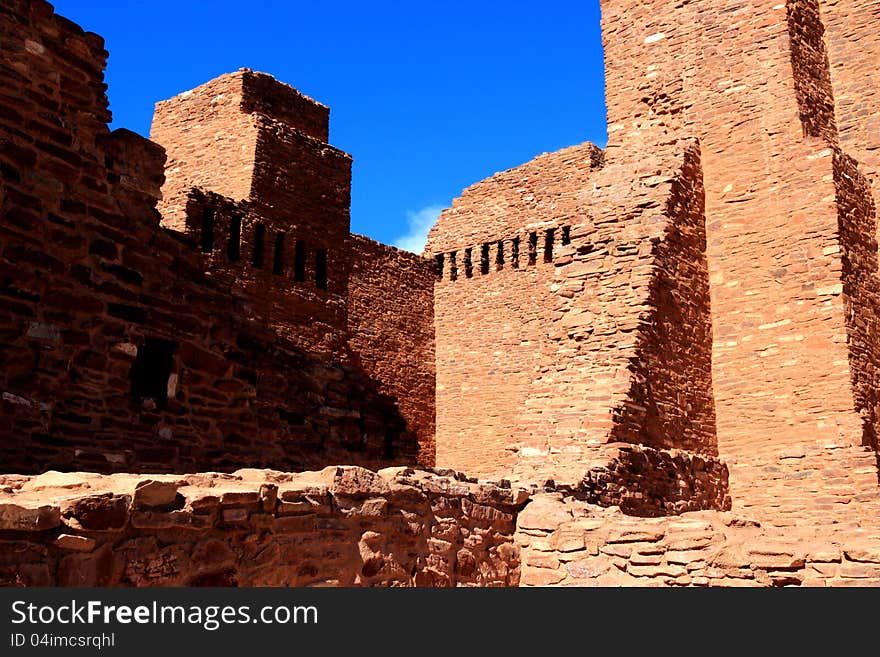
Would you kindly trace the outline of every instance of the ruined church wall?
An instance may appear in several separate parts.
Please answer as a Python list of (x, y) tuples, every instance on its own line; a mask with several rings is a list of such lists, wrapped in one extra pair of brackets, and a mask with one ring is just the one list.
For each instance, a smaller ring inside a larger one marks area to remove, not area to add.
[(257, 134), (257, 129), (253, 115), (242, 112), (243, 93), (241, 73), (223, 76), (197, 88), (156, 104), (150, 135), (151, 140), (163, 146), (168, 156), (162, 198), (158, 205), (162, 218), (162, 225), (182, 232), (186, 230), (186, 216), (187, 194), (192, 187), (201, 187), (238, 201), (248, 199), (252, 182)]
[(518, 550), (513, 539), (517, 513), (528, 500), (526, 492), (400, 468), (373, 472), (364, 469), (331, 467), (319, 472), (292, 474), (269, 471), (243, 470), (227, 476), (214, 473), (149, 478), (135, 475), (49, 474), (34, 478), (0, 477), (0, 584), (19, 586), (516, 586), (519, 582)]
[[(506, 476), (514, 469), (525, 402), (544, 365), (541, 346), (547, 339), (546, 319), (552, 316), (555, 300), (551, 292), (558, 258), (567, 247), (562, 244), (562, 229), (575, 223), (576, 192), (587, 186), (592, 171), (601, 161), (601, 152), (589, 143), (544, 156), (471, 186), (444, 212), (430, 234), (425, 253), (432, 257), (442, 254), (444, 259), (435, 287), (435, 314), (437, 349), (437, 464), (484, 476)], [(548, 230), (553, 230), (548, 252), (547, 247)], [(516, 254), (513, 240), (519, 240)]]
[[(265, 322), (265, 312), (249, 296), (207, 276), (199, 244), (188, 235), (160, 228), (155, 206), (162, 180), (163, 152), (158, 146), (122, 129), (111, 133), (102, 73), (106, 56), (101, 39), (54, 15), (48, 3), (15, 1), (0, 9), (0, 31), (4, 42), (0, 107), (0, 168), (3, 210), (0, 226), (0, 405), (0, 449), (5, 471), (32, 473), (51, 468), (65, 470), (182, 472), (202, 469), (227, 470), (246, 465), (295, 470), (341, 462), (375, 466), (415, 462), (417, 443), (404, 433), (389, 448), (389, 429), (403, 424), (398, 407), (375, 389), (377, 384), (351, 363), (300, 348)], [(168, 358), (167, 371), (149, 373), (152, 366)]]
[[(844, 283), (844, 244), (839, 230), (835, 178), (833, 103), (822, 68), (821, 29), (808, 2), (695, 2), (667, 11), (628, 0), (603, 1), (603, 37), (605, 46), (609, 116), (609, 159), (617, 150), (649, 150), (679, 131), (700, 138), (706, 195), (707, 238), (714, 342), (712, 363), (720, 458), (731, 463), (731, 487), (735, 508), (772, 486), (792, 505), (785, 512), (811, 517), (822, 513), (805, 488), (798, 499), (786, 495), (774, 473), (756, 464), (776, 461), (782, 453), (836, 445), (838, 463), (849, 463), (851, 494), (870, 494), (857, 471), (863, 462), (864, 424), (857, 410), (850, 359), (848, 299)], [(781, 511), (768, 507), (764, 518)]]
[(546, 366), (526, 402), (523, 423), (525, 438), (516, 470), (534, 481), (546, 476), (559, 481), (577, 481), (593, 458), (601, 458), (603, 442), (620, 441), (668, 449), (677, 448), (712, 455), (717, 453), (710, 361), (711, 341), (699, 147), (685, 140), (639, 161), (606, 159), (606, 166), (593, 177), (589, 191), (581, 192), (579, 215), (590, 221), (572, 228), (572, 245), (561, 252), (552, 293), (554, 312), (547, 317), (548, 338), (542, 357)]
[[(346, 298), (351, 257), (348, 249), (351, 157), (327, 144), (329, 109), (267, 75), (243, 70), (223, 76), (156, 106), (151, 136), (167, 150), (169, 158), (160, 209), (164, 225), (172, 225), (193, 237), (205, 254), (209, 270), (242, 292), (273, 327), (299, 347), (341, 359), (346, 358)], [(220, 213), (206, 201), (206, 194), (217, 194), (233, 205), (233, 213)], [(237, 244), (231, 253), (227, 247), (230, 240)]]
[[(693, 143), (679, 142), (641, 158), (607, 159), (589, 143), (547, 155), (470, 187), (441, 217), (431, 233), (426, 251), (434, 256), (439, 275), (434, 295), (437, 327), (438, 463), (491, 476), (512, 472), (515, 480), (575, 484), (594, 466), (610, 456), (603, 444), (616, 441), (716, 454), (710, 365), (711, 337), (699, 149)], [(513, 236), (502, 240), (499, 258), (498, 226)]]
[(880, 4), (869, 2), (853, 2), (845, 0), (821, 0), (819, 7), (824, 30), (824, 38), (828, 53), (839, 142), (842, 149), (856, 161), (872, 187), (875, 206), (880, 202), (880, 68), (876, 65), (880, 58), (880, 36), (876, 28), (880, 21)]
[(379, 383), (379, 391), (395, 400), (406, 423), (406, 430), (416, 435), (419, 446), (418, 463), (424, 467), (432, 467), (435, 462), (435, 389), (434, 272), (429, 262), (422, 256), (405, 252), (359, 235), (351, 235), (349, 245), (352, 255), (352, 267), (347, 298), (349, 344), (360, 365), (371, 378)]

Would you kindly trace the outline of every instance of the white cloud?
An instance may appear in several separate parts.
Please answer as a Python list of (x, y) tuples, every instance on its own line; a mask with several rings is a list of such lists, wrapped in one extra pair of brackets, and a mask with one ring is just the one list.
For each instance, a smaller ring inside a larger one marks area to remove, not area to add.
[(393, 245), (398, 248), (415, 253), (422, 253), (426, 244), (428, 232), (437, 220), (444, 207), (437, 205), (431, 205), (416, 211), (407, 211), (407, 218), (408, 232), (394, 240)]

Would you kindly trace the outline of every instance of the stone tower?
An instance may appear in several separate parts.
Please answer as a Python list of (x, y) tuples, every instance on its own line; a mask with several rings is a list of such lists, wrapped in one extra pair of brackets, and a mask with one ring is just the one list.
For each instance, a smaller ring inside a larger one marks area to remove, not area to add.
[(875, 450), (880, 353), (875, 205), (870, 191), (877, 169), (877, 66), (880, 50), (874, 28), (880, 15), (877, 3), (753, 0), (730, 2), (643, 3), (632, 0), (602, 0), (609, 119), (609, 157), (616, 151), (647, 150), (679, 133), (700, 139), (706, 199), (707, 244), (714, 340), (713, 369), (719, 452), (731, 465), (733, 503), (783, 513), (819, 512), (830, 518), (858, 494), (876, 494), (877, 474), (873, 455), (862, 446)]
[[(297, 326), (288, 333), (308, 348), (337, 352), (345, 341), (347, 288), (351, 267), (349, 251), (351, 156), (329, 145), (329, 109), (269, 75), (242, 69), (157, 104), (150, 136), (167, 150), (166, 182), (159, 207), (166, 227), (201, 235), (202, 250), (234, 253), (235, 257), (220, 257), (233, 282), (275, 308), (270, 317), (276, 326)], [(209, 204), (194, 209), (190, 204), (192, 188), (220, 196), (242, 205), (228, 217), (215, 217), (216, 209)]]

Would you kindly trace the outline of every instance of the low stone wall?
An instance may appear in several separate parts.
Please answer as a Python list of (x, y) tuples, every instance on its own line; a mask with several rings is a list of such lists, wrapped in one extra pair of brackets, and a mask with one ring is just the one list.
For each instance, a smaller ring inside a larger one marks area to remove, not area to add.
[(405, 468), (388, 468), (377, 473), (349, 465), (296, 474), (264, 470), (240, 470), (233, 474), (153, 475), (106, 475), (50, 472), (39, 476), (0, 475), (0, 585), (13, 586), (414, 586), (516, 586), (519, 582), (519, 551), (513, 539), (517, 514), (529, 498), (525, 490), (467, 480), (460, 475), (418, 472)]
[(827, 526), (769, 527), (728, 512), (702, 511), (664, 518), (639, 518), (623, 515), (617, 507), (602, 508), (556, 494), (537, 494), (518, 517), (516, 536), (522, 562), (521, 584), (527, 586), (880, 586), (880, 539), (875, 530), (851, 527), (836, 531)]
[(605, 507), (618, 506), (627, 515), (649, 517), (678, 515), (686, 512), (709, 509), (730, 510), (731, 502), (728, 486), (728, 468), (723, 462), (712, 456), (695, 454), (685, 450), (667, 450), (621, 443), (604, 446), (602, 452), (607, 455), (607, 461), (601, 465), (594, 465), (587, 471), (579, 485), (572, 492), (577, 499)]

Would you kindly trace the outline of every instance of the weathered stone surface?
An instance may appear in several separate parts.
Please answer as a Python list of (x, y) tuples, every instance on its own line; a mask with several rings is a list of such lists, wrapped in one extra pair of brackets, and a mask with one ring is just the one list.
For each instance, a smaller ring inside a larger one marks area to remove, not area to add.
[(66, 534), (61, 534), (52, 544), (63, 550), (82, 552), (90, 552), (96, 547), (96, 541), (92, 538), (84, 536)]
[(50, 505), (32, 506), (22, 506), (12, 503), (1, 503), (0, 508), (0, 529), (22, 531), (40, 531), (53, 528), (61, 523), (59, 507)]
[(565, 506), (559, 503), (561, 496), (555, 495), (540, 495), (533, 498), (518, 517), (518, 525), (520, 529), (544, 530), (553, 531), (560, 525), (571, 520), (571, 513)]
[[(83, 490), (40, 487), (41, 476), (15, 480), (15, 487), (1, 485), (5, 478), (0, 474), (0, 518), (8, 522), (2, 529), (17, 538), (0, 541), (0, 582), (13, 585), (130, 586), (303, 586), (331, 582), (343, 586), (365, 585), (514, 586), (520, 581), (520, 548), (514, 541), (515, 517), (528, 500), (511, 505), (511, 489), (491, 490), (492, 484), (462, 481), (442, 489), (446, 478), (427, 472), (408, 470), (405, 476), (410, 493), (394, 495), (392, 483), (400, 484), (401, 472), (386, 470), (379, 474), (356, 467), (334, 468), (321, 471), (289, 474), (251, 469), (225, 475), (212, 473), (176, 476), (171, 487), (160, 486), (149, 476), (79, 474), (87, 485)], [(560, 563), (554, 555), (535, 552), (534, 561), (556, 569)], [(265, 503), (280, 484), (288, 501), (275, 501), (267, 511)], [(36, 488), (48, 500), (40, 507), (25, 506)], [(128, 510), (133, 497), (145, 508)], [(166, 509), (170, 499), (176, 505), (184, 499), (185, 507)], [(449, 513), (434, 514), (434, 507)]]
[(107, 531), (121, 529), (128, 521), (130, 497), (117, 495), (108, 492), (70, 500), (66, 501), (62, 511), (64, 522), (74, 528), (90, 531)]
[(135, 489), (132, 504), (135, 509), (152, 509), (173, 506), (177, 500), (177, 494), (178, 484), (175, 482), (149, 480), (138, 483)]

